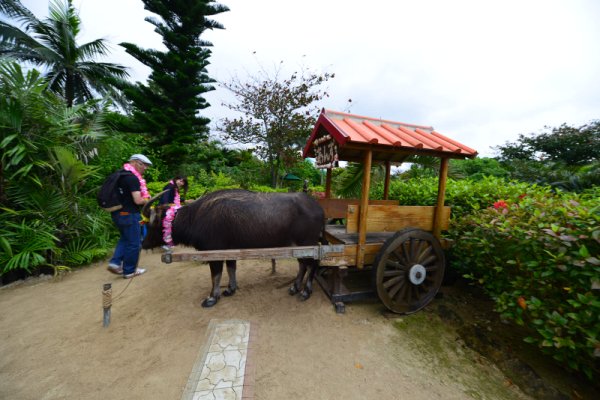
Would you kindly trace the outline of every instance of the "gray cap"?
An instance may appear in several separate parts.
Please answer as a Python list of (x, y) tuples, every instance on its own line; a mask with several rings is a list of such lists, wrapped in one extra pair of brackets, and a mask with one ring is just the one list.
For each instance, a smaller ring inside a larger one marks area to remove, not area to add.
[(138, 160), (148, 165), (152, 165), (152, 163), (145, 155), (141, 154), (135, 154), (130, 157), (129, 161)]

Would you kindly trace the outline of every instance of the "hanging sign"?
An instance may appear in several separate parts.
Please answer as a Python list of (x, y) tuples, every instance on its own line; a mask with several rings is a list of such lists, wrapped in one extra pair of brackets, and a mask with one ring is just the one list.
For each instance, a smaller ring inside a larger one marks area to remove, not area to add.
[(339, 162), (338, 153), (338, 147), (337, 142), (331, 137), (332, 136), (328, 134), (321, 137), (315, 139), (312, 144), (314, 146), (314, 150), (316, 161), (316, 168), (329, 168), (338, 167)]

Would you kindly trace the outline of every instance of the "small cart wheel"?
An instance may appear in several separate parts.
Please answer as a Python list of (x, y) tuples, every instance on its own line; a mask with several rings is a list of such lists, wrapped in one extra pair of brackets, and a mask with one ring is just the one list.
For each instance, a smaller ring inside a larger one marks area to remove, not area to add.
[(385, 306), (394, 313), (411, 314), (423, 308), (434, 298), (440, 287), (443, 279), (445, 266), (444, 254), (439, 242), (431, 233), (415, 228), (406, 228), (396, 233), (384, 243), (376, 257), (373, 266), (374, 282), (378, 296)]

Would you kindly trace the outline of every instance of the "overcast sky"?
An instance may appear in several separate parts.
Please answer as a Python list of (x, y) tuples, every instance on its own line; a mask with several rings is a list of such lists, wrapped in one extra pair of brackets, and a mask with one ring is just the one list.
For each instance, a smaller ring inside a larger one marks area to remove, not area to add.
[[(600, 118), (600, 2), (595, 0), (511, 0), (497, 1), (475, 0), (306, 0), (299, 2), (276, 0), (222, 0), (231, 10), (215, 17), (225, 28), (201, 36), (214, 44), (209, 75), (220, 81), (228, 81), (233, 77), (257, 76), (260, 69), (272, 72), (282, 64), (287, 72), (303, 67), (318, 73), (336, 73), (325, 87), (331, 96), (318, 106), (361, 115), (432, 126), (438, 131), (479, 151), (481, 156), (493, 156), (492, 147), (516, 140), (519, 134), (539, 133), (547, 126), (554, 127), (565, 123), (577, 127)], [(133, 80), (145, 81), (149, 70), (122, 50), (118, 42), (133, 42), (144, 48), (163, 49), (161, 39), (144, 19), (148, 14), (141, 0), (73, 0), (83, 22), (80, 43), (103, 37), (112, 44), (110, 61), (128, 66)], [(229, 98), (226, 90), (219, 88), (205, 97), (213, 105), (202, 114), (214, 120), (230, 115), (219, 103)], [(21, 0), (39, 18), (47, 16), (48, 0)]]

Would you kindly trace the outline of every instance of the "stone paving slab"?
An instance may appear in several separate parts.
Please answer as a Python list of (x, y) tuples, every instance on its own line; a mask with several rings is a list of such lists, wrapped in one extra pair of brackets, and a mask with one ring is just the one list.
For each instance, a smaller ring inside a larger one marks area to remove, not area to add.
[(251, 329), (250, 322), (238, 320), (217, 321), (211, 320), (207, 332), (207, 338), (200, 352), (189, 378), (181, 400), (231, 400), (254, 399), (254, 367), (253, 360), (255, 328)]

